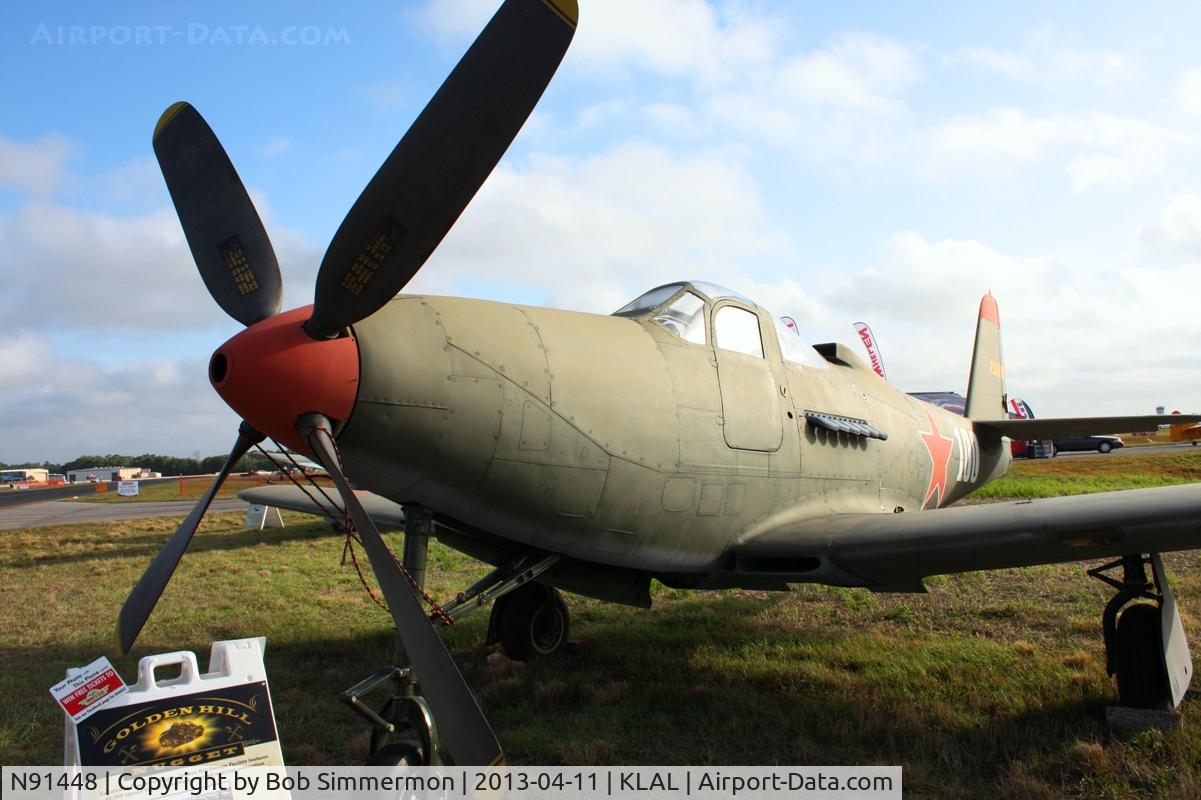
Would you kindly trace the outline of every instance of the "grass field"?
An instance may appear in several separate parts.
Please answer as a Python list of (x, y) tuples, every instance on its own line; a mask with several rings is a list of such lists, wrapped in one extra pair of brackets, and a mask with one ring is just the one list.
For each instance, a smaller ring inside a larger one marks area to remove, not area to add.
[[(787, 594), (686, 592), (656, 586), (654, 608), (643, 611), (572, 597), (574, 647), (562, 656), (538, 662), (489, 666), (483, 640), (487, 614), (472, 615), (443, 634), (513, 763), (903, 764), (906, 797), (985, 798), (1201, 797), (1201, 697), (1186, 698), (1182, 731), (1113, 738), (1104, 727), (1104, 707), (1115, 695), (1106, 673), (1098, 620), (1109, 590), (1085, 576), (1082, 564), (935, 578), (927, 595), (874, 595), (867, 591), (808, 586)], [(240, 515), (223, 514), (208, 519), (130, 656), (114, 662), (130, 681), (139, 655), (188, 648), (205, 654), (213, 639), (266, 634), (268, 667), (286, 760), (295, 763), (354, 763), (366, 756), (365, 726), (335, 699), (336, 693), (388, 661), (391, 648), (390, 620), (366, 596), (351, 565), (340, 565), (342, 540), (320, 525), (286, 514), (286, 529), (251, 533), (240, 530)], [(0, 763), (55, 763), (61, 756), (61, 716), (45, 691), (66, 669), (113, 652), (111, 630), (125, 595), (176, 522), (154, 519), (0, 533)], [(1072, 469), (1109, 471), (1121, 457), (1020, 463), (1011, 477), (1017, 492), (1027, 474), (1060, 480), (1071, 489), (1092, 488), (1100, 478), (1072, 474)], [(1201, 631), (1201, 557), (1195, 552), (1167, 557), (1187, 630)], [(436, 597), (450, 598), (482, 573), (481, 566), (441, 547), (432, 549), (429, 578)], [(1167, 459), (1156, 468), (1172, 481), (1201, 464)]]
[(1102, 456), (1079, 456), (1032, 460), (1016, 460), (1010, 474), (976, 491), (971, 497), (978, 499), (1005, 499), (1045, 497), (1169, 485), (1201, 481), (1201, 449), (1182, 447), (1173, 452), (1142, 454), (1117, 452)]

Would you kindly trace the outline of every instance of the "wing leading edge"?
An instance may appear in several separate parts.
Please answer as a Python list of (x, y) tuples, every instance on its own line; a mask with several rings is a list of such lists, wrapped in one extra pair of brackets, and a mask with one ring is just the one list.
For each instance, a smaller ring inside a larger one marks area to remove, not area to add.
[(1176, 486), (949, 508), (941, 510), (892, 514), (839, 514), (770, 524), (734, 543), (724, 565), (703, 583), (710, 587), (735, 586), (782, 588), (785, 583), (816, 582), (873, 588), (882, 591), (923, 591), (922, 579), (932, 575), (1114, 557), (1122, 555), (1201, 548), (1201, 483)]

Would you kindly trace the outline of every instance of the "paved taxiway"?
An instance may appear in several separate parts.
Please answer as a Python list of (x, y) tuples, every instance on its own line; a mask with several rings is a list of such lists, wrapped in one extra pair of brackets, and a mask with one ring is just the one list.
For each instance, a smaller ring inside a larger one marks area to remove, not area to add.
[[(175, 516), (182, 520), (196, 503), (192, 500), (159, 502), (95, 503), (61, 500), (49, 500), (44, 502), (36, 502), (0, 509), (0, 530), (51, 526), (161, 516)], [(245, 512), (249, 506), (245, 501), (234, 499), (217, 499), (209, 507), (209, 512)]]

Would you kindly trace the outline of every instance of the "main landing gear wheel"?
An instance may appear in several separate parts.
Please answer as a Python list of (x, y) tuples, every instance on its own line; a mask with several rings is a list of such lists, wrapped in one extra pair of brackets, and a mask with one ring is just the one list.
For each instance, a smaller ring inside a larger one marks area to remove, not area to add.
[[(1188, 650), (1178, 609), (1170, 590), (1160, 555), (1152, 553), (1149, 557), (1141, 554), (1126, 555), (1119, 559), (1089, 570), (1088, 574), (1111, 586), (1116, 592), (1106, 605), (1102, 618), (1106, 655), (1107, 674), (1116, 677), (1120, 705), (1124, 707), (1170, 712), (1181, 702), (1192, 675), (1192, 659)], [(1121, 578), (1108, 574), (1121, 568)], [(1151, 580), (1147, 574), (1148, 564), (1151, 568)]]
[(494, 604), (490, 628), (494, 629), (490, 641), (499, 640), (506, 655), (513, 660), (525, 661), (533, 657), (550, 655), (561, 650), (566, 643), (570, 632), (570, 618), (567, 606), (558, 590), (530, 581), (501, 598)]
[(1172, 710), (1171, 689), (1163, 655), (1162, 627), (1160, 609), (1156, 606), (1141, 603), (1128, 606), (1119, 618), (1115, 644), (1116, 654), (1116, 675), (1120, 702), (1123, 706), (1168, 711)]

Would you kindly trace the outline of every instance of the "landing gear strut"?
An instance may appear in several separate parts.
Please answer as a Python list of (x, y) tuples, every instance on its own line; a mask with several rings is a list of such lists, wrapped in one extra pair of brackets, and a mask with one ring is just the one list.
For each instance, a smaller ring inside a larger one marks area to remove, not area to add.
[[(500, 641), (510, 659), (522, 660), (559, 651), (567, 640), (570, 622), (566, 604), (557, 590), (534, 581), (561, 560), (559, 555), (530, 552), (494, 570), (454, 600), (442, 606), (438, 616), (454, 620), (494, 600), (487, 644)], [(443, 763), (435, 721), (425, 700), (419, 693), (419, 678), (413, 670), (398, 634), (392, 666), (379, 671), (342, 693), (340, 698), (372, 725), (368, 764), (377, 766), (436, 765)], [(405, 535), (402, 562), (417, 589), (423, 589), (429, 541), (435, 530), (431, 513), (422, 506), (405, 505)], [(377, 712), (362, 699), (371, 691), (387, 686), (390, 695)]]
[[(395, 641), (393, 666), (382, 669), (339, 695), (354, 710), (371, 724), (368, 766), (437, 765), (442, 763), (436, 724), (426, 701), (418, 692), (418, 679), (410, 664), (399, 633)], [(423, 588), (432, 520), (424, 508), (406, 505), (406, 526), (402, 562), (417, 588)], [(389, 689), (389, 696), (377, 713), (362, 698), (370, 692), (386, 685)]]
[[(1107, 673), (1116, 677), (1120, 704), (1127, 707), (1166, 711), (1174, 709), (1182, 699), (1191, 678), (1192, 664), (1184, 638), (1183, 627), (1158, 554), (1146, 557), (1140, 554), (1127, 556), (1088, 571), (1089, 575), (1102, 581), (1115, 589), (1116, 593), (1106, 605), (1103, 615)], [(1123, 570), (1121, 580), (1106, 574), (1119, 567)], [(1153, 580), (1148, 580), (1146, 567), (1151, 564)], [(1151, 603), (1132, 602), (1141, 599)]]

